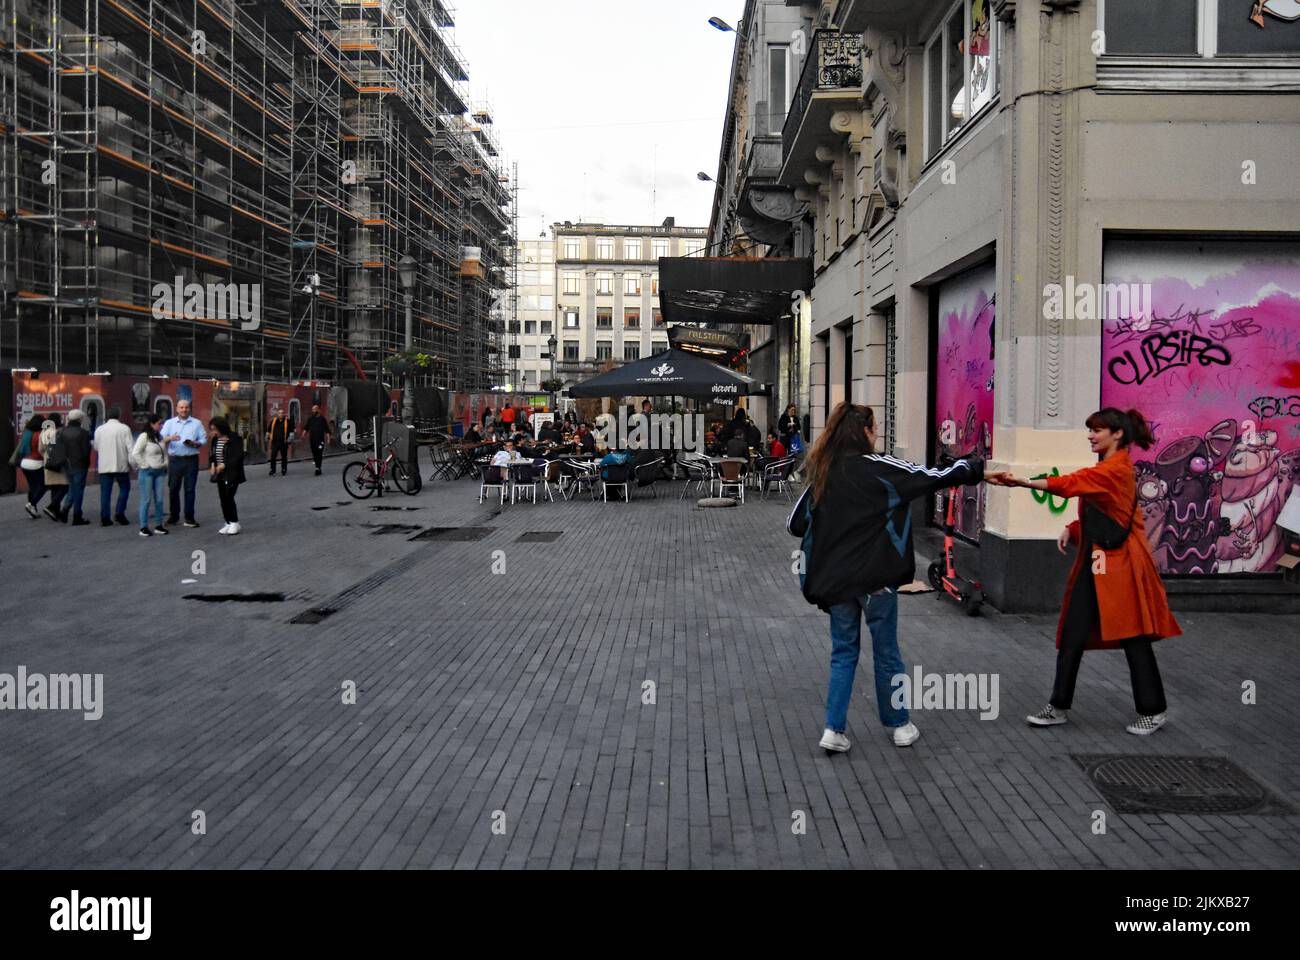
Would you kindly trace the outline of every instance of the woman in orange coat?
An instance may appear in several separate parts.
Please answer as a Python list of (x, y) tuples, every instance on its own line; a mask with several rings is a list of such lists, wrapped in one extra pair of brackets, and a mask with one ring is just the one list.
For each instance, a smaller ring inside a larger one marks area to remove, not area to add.
[[(1084, 650), (1122, 648), (1127, 656), (1138, 719), (1126, 729), (1136, 735), (1150, 735), (1166, 721), (1166, 700), (1151, 641), (1182, 633), (1173, 617), (1145, 535), (1142, 512), (1137, 503), (1135, 470), (1127, 450), (1131, 442), (1146, 450), (1154, 443), (1150, 428), (1140, 411), (1106, 408), (1087, 418), (1089, 443), (1100, 463), (1064, 476), (1025, 481), (1006, 473), (989, 475), (989, 482), (1043, 490), (1064, 498), (1079, 497), (1079, 518), (1068, 525), (1057, 541), (1062, 554), (1071, 542), (1079, 546), (1069, 578), (1057, 633), (1058, 655), (1053, 693), (1047, 707), (1026, 719), (1033, 726), (1065, 724)], [(1091, 510), (1094, 518), (1084, 523), (1085, 511)]]

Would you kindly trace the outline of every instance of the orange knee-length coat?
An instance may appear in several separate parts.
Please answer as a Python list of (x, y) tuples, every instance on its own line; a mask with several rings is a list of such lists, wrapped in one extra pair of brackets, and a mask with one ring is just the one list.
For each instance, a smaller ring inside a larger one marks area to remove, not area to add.
[[(1058, 625), (1056, 642), (1059, 649), (1068, 601), (1080, 575), (1094, 576), (1100, 623), (1085, 649), (1117, 649), (1125, 639), (1142, 636), (1160, 639), (1183, 633), (1169, 610), (1166, 593), (1148, 545), (1141, 508), (1135, 509), (1136, 474), (1127, 450), (1121, 449), (1096, 465), (1062, 476), (1047, 478), (1049, 492), (1063, 498), (1079, 498), (1079, 517), (1069, 525), (1070, 539), (1077, 546), (1081, 541), (1081, 524), (1084, 502), (1088, 502), (1122, 525), (1131, 518), (1129, 535), (1117, 551), (1101, 551), (1103, 557), (1086, 556), (1078, 550), (1068, 580), (1066, 595)], [(1097, 560), (1104, 560), (1104, 567), (1098, 564), (1098, 573), (1092, 573)]]

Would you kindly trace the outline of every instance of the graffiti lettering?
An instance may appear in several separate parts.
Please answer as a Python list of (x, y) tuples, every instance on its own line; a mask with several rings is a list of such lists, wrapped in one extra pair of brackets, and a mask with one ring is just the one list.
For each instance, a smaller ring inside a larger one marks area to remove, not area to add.
[(1197, 310), (1185, 311), (1181, 305), (1170, 317), (1151, 316), (1149, 322), (1140, 318), (1122, 319), (1115, 322), (1110, 332), (1111, 339), (1117, 344), (1126, 343), (1138, 339), (1154, 330), (1172, 330), (1182, 323), (1196, 333), (1201, 333), (1200, 324), (1201, 319), (1210, 315), (1211, 311), (1205, 310)]
[(1263, 327), (1252, 318), (1241, 318), (1228, 321), (1224, 321), (1211, 326), (1208, 332), (1211, 337), (1217, 340), (1224, 341), (1235, 338), (1252, 336), (1263, 332)]
[[(1041, 504), (1045, 503), (1053, 514), (1063, 513), (1068, 507), (1068, 498), (1059, 498), (1050, 492), (1031, 489), (1031, 493), (1035, 501)], [(1043, 479), (1049, 476), (1060, 477), (1059, 468), (1053, 467), (1050, 474), (1040, 474), (1030, 479)]]
[(1193, 334), (1187, 329), (1168, 333), (1156, 333), (1141, 339), (1140, 362), (1127, 350), (1109, 362), (1108, 371), (1112, 379), (1122, 384), (1140, 384), (1173, 368), (1191, 365), (1194, 359), (1199, 366), (1204, 367), (1214, 364), (1227, 366), (1231, 361), (1231, 355), (1227, 349), (1204, 336)]
[(1300, 417), (1300, 395), (1294, 395), (1287, 397), (1257, 397), (1248, 404), (1250, 411), (1261, 419), (1265, 419), (1280, 416), (1287, 416)]

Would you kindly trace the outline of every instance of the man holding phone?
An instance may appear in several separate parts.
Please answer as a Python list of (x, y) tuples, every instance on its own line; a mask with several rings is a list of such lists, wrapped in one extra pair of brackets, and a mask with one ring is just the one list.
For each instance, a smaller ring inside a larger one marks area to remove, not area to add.
[(183, 483), (185, 494), (185, 518), (183, 526), (196, 529), (199, 525), (195, 518), (195, 504), (200, 452), (207, 440), (207, 435), (203, 426), (197, 419), (190, 416), (191, 404), (190, 400), (179, 400), (176, 406), (176, 415), (164, 422), (161, 433), (168, 452), (169, 517), (168, 526), (176, 526), (180, 520), (180, 491)]

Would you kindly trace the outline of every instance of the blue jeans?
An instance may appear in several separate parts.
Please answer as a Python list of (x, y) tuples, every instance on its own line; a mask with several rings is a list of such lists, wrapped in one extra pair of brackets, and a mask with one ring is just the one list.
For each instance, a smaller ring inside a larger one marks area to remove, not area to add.
[(897, 642), (897, 591), (890, 589), (854, 601), (832, 606), (830, 612), (832, 650), (825, 727), (839, 733), (845, 732), (847, 725), (847, 713), (860, 653), (861, 620), (864, 611), (872, 640), (877, 705), (881, 723), (888, 728), (902, 727), (910, 721), (907, 708), (895, 708), (891, 702), (894, 689), (891, 679), (906, 672)]
[[(101, 519), (108, 520), (113, 516), (125, 516), (131, 485), (129, 472), (99, 474)], [(109, 510), (112, 499), (112, 490), (115, 481), (118, 485), (119, 490), (115, 511), (111, 516)]]
[(185, 520), (193, 522), (195, 518), (196, 487), (199, 470), (199, 456), (174, 456), (168, 461), (170, 521), (173, 525), (180, 520), (180, 492), (183, 483), (184, 489)]
[(88, 470), (84, 468), (80, 469), (67, 468), (64, 472), (68, 480), (68, 490), (63, 505), (63, 511), (65, 515), (70, 509), (74, 520), (81, 519), (83, 512), (82, 505)]
[(161, 468), (142, 468), (139, 475), (140, 484), (139, 505), (139, 525), (143, 528), (148, 526), (149, 512), (152, 503), (156, 517), (156, 525), (161, 527), (164, 523), (163, 502), (163, 481), (166, 471)]

